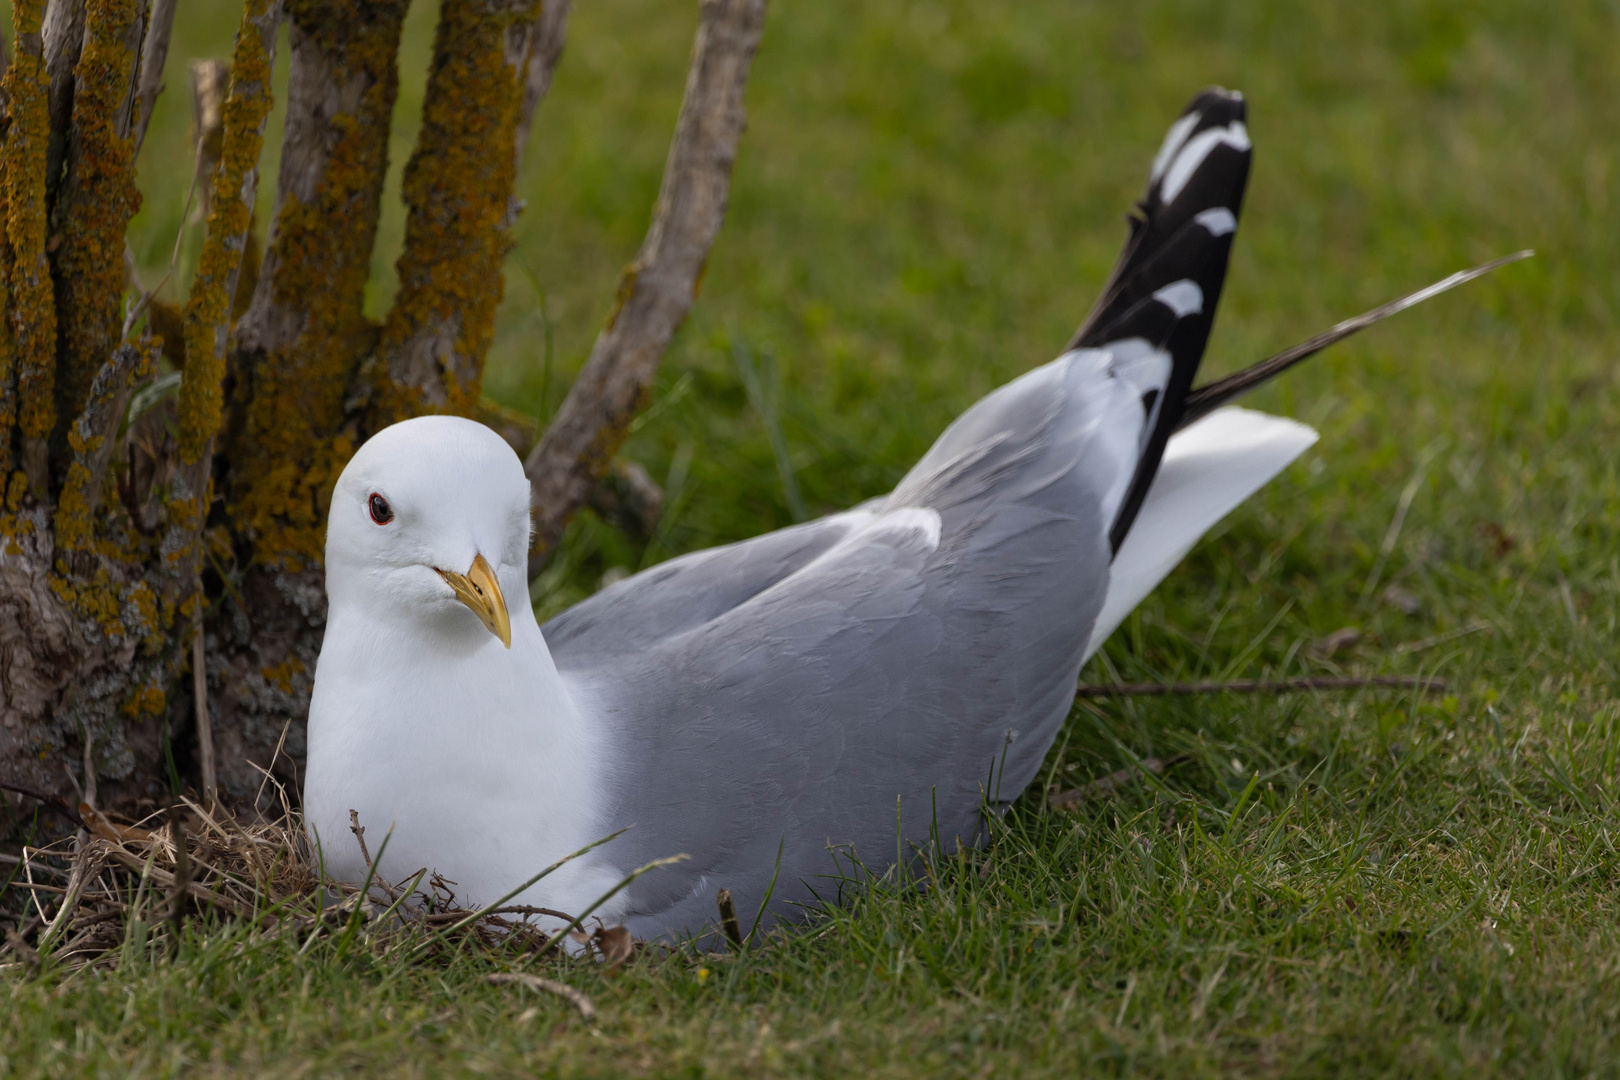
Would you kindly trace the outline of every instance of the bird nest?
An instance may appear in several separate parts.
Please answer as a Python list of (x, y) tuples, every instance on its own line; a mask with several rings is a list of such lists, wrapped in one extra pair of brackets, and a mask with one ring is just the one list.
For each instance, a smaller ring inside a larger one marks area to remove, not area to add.
[(546, 908), (512, 904), (470, 909), (457, 901), (453, 882), (425, 869), (396, 884), (377, 875), (362, 827), (351, 811), (351, 828), (371, 871), (368, 881), (346, 884), (323, 879), (300, 817), (281, 792), (281, 818), (272, 822), (241, 820), (226, 809), (186, 799), (141, 821), (126, 825), (82, 802), (77, 809), (77, 834), (47, 847), (23, 847), (20, 857), (0, 864), (0, 897), (20, 894), (24, 909), (0, 945), (0, 963), (73, 969), (115, 965), (129, 957), (173, 954), (198, 927), (229, 922), (255, 936), (289, 935), (303, 948), (322, 936), (334, 938), (346, 950), (358, 943), (382, 952), (402, 950), (426, 963), (472, 946), (509, 959), (584, 956), (617, 968), (644, 947), (625, 930)]

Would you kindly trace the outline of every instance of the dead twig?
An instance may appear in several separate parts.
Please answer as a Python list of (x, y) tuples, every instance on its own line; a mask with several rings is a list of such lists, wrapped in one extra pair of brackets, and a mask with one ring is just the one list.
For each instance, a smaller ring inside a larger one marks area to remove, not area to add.
[(373, 871), (372, 859), (365, 840), (365, 829), (359, 822), (357, 810), (351, 808), (349, 812), (350, 830), (356, 838), (363, 858), (368, 871)]
[(86, 727), (84, 733), (83, 756), (84, 786), (81, 813), (83, 804), (94, 808), (98, 800), (98, 779), (94, 759), (94, 734)]
[(186, 896), (192, 882), (193, 872), (187, 842), (183, 813), (179, 807), (171, 807), (169, 817), (171, 836), (175, 854), (175, 868), (170, 889), (170, 910), (168, 916), (170, 924), (169, 952), (172, 957), (179, 949), (186, 902)]
[(1319, 677), (1284, 680), (1242, 680), (1181, 683), (1143, 683), (1083, 685), (1078, 688), (1077, 696), (1083, 698), (1192, 695), (1228, 693), (1264, 693), (1279, 694), (1312, 691), (1347, 690), (1370, 688), (1415, 689), (1432, 695), (1447, 691), (1447, 681), (1437, 678), (1397, 676), (1379, 677)]
[[(35, 868), (65, 881), (69, 874), (56, 868), (42, 864)], [(18, 856), (9, 855), (4, 853), (0, 853), (0, 864), (7, 864), (15, 866), (20, 866), (24, 864), (24, 859)], [(13, 887), (22, 884), (13, 882)]]
[(0, 780), (0, 788), (34, 799), (47, 808), (63, 816), (78, 828), (87, 828), (86, 823), (67, 801), (59, 795), (42, 792), (32, 788)]
[[(510, 914), (535, 915), (572, 921), (573, 917), (567, 913), (544, 907), (528, 905), (511, 905), (479, 910), (483, 916), (496, 916)], [(423, 921), (429, 925), (453, 922), (463, 918), (466, 913), (459, 910), (436, 912), (424, 916)]]
[(742, 948), (741, 930), (732, 895), (729, 889), (722, 888), (717, 891), (716, 898), (720, 915), (721, 927), (734, 952)]
[(1410, 653), (1420, 651), (1467, 636), (1493, 629), (1489, 622), (1477, 620), (1464, 627), (1450, 632), (1399, 644), (1395, 648), (1396, 653)]
[(205, 643), (202, 623), (199, 619), (192, 643), (192, 657), (194, 708), (196, 721), (203, 802), (211, 805), (217, 799), (217, 777), (213, 736), (208, 704)]
[(125, 826), (117, 824), (87, 802), (80, 802), (79, 812), (87, 832), (115, 844), (130, 842), (149, 842), (153, 836), (152, 831), (135, 826)]
[[(177, 881), (173, 873), (154, 866), (148, 868), (145, 860), (121, 848), (109, 846), (103, 849), (108, 858), (139, 874), (144, 872), (152, 883), (159, 888), (174, 890)], [(207, 888), (195, 881), (189, 881), (183, 891), (190, 897), (239, 918), (247, 919), (253, 916), (253, 908), (224, 894)]]
[(651, 226), (635, 259), (620, 281), (617, 304), (554, 420), (525, 463), (536, 506), (534, 544), (528, 571), (531, 577), (540, 571), (573, 514), (587, 499), (626, 437), (632, 420), (648, 396), (648, 388), (667, 345), (693, 304), (708, 254), (723, 222), (737, 147), (745, 125), (743, 91), (764, 27), (766, 0), (703, 0), (686, 89)]
[(564, 998), (578, 1010), (582, 1018), (588, 1022), (595, 1019), (596, 1010), (589, 998), (579, 990), (560, 982), (524, 973), (490, 973), (485, 980), (494, 985), (522, 985), (536, 992), (552, 994)]

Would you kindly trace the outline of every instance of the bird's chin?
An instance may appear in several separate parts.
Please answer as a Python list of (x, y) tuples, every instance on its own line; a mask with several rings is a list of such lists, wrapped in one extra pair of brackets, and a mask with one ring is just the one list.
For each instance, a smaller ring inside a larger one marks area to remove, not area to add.
[(419, 611), (417, 622), (422, 639), (432, 642), (433, 649), (446, 657), (457, 658), (469, 656), (491, 649), (503, 653), (507, 651), (503, 644), (468, 608), (456, 599), (435, 602), (430, 609)]

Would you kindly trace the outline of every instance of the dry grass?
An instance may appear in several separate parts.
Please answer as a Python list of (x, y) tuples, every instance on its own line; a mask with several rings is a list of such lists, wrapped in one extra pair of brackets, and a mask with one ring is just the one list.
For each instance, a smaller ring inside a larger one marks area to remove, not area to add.
[[(587, 916), (501, 901), (482, 909), (459, 904), (453, 883), (426, 868), (395, 884), (374, 873), (360, 883), (325, 880), (301, 819), (286, 791), (266, 774), (282, 813), (272, 821), (243, 821), (231, 809), (183, 798), (141, 820), (125, 824), (81, 801), (78, 811), (79, 832), (45, 847), (23, 847), (12, 881), (32, 910), (0, 947), (0, 966), (52, 967), (67, 973), (88, 967), (112, 968), (128, 958), (174, 955), (190, 921), (209, 916), (241, 925), (251, 946), (269, 938), (290, 937), (306, 950), (320, 937), (333, 937), (341, 952), (358, 947), (431, 965), (446, 954), (471, 947), (505, 959), (599, 960), (614, 969), (645, 948), (621, 927), (609, 927), (600, 920), (587, 932)], [(351, 830), (369, 868), (374, 866), (362, 824), (351, 810)], [(576, 948), (557, 948), (568, 939)], [(535, 920), (547, 920), (550, 933)]]

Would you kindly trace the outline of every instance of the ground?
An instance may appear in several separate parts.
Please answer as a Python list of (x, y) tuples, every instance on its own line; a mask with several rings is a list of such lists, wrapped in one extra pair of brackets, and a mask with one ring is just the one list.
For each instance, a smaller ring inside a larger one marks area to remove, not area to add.
[[(545, 614), (588, 594), (606, 572), (779, 526), (886, 491), (952, 416), (995, 385), (1055, 354), (1102, 283), (1164, 127), (1196, 89), (1217, 82), (1249, 95), (1256, 167), (1206, 370), (1217, 375), (1448, 271), (1527, 246), (1539, 255), (1340, 346), (1251, 400), (1319, 427), (1319, 446), (1205, 540), (1084, 671), (1086, 682), (1400, 672), (1449, 679), (1446, 696), (1379, 693), (1090, 702), (1076, 707), (1043, 776), (986, 858), (941, 865), (927, 897), (881, 889), (744, 958), (641, 960), (614, 978), (577, 964), (560, 975), (593, 997), (599, 1015), (587, 1024), (564, 1001), (482, 981), (505, 961), (468, 955), (445, 969), (354, 951), (257, 945), (202, 927), (177, 961), (0, 985), (0, 1074), (17, 1075), (323, 1074), (770, 1075), (1612, 1074), (1620, 1069), (1620, 775), (1616, 672), (1620, 266), (1620, 13), (1599, 0), (1374, 0), (1356, 5), (1150, 0), (1133, 4), (778, 0), (756, 64), (732, 204), (692, 318), (674, 344), (629, 453), (665, 485), (670, 511), (650, 545), (582, 519), (534, 595)], [(521, 221), (486, 386), (506, 405), (549, 416), (586, 352), (646, 224), (678, 100), (697, 5), (669, 0), (579, 2), (562, 68), (529, 147)], [(132, 237), (148, 281), (162, 277), (189, 174), (181, 61), (228, 52), (232, 4), (185, 5), (162, 112), (140, 167), (146, 202)], [(1161, 779), (1056, 815), (1043, 797), (1143, 758), (1187, 755)], [(393, 189), (415, 125), (433, 16), (424, 4), (408, 26)], [(374, 310), (384, 311), (404, 216), (391, 195), (375, 270)], [(1357, 626), (1360, 640), (1326, 656), (1324, 637)]]

